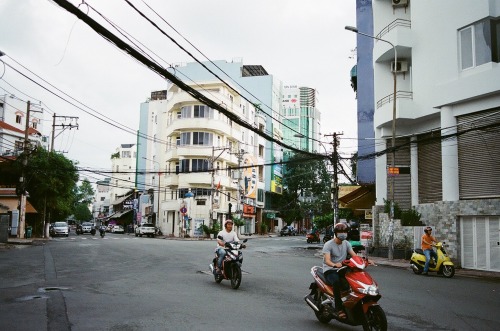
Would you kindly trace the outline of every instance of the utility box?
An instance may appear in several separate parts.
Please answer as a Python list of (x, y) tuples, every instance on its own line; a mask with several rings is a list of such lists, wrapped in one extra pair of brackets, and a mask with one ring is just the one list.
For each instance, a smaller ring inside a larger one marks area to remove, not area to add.
[(10, 233), (11, 236), (17, 236), (18, 232), (19, 222), (19, 210), (13, 210), (9, 213), (11, 213), (11, 220), (10, 224), (11, 228)]

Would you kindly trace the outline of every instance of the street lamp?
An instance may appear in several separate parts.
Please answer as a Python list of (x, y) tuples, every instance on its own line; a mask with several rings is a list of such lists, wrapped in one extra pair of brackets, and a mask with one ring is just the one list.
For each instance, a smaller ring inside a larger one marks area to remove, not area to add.
[(397, 86), (397, 50), (395, 46), (390, 42), (384, 39), (366, 34), (358, 31), (357, 27), (349, 26), (345, 26), (345, 29), (360, 35), (364, 36), (387, 43), (393, 48), (394, 52), (394, 62), (395, 67), (393, 71), (393, 107), (392, 130), (392, 135), (391, 144), (392, 152), (391, 169), (387, 174), (391, 173), (391, 198), (390, 211), (391, 223), (389, 229), (389, 251), (388, 258), (392, 260), (393, 258), (393, 231), (394, 209), (394, 192), (395, 180), (393, 172), (395, 167), (395, 145), (396, 123), (396, 108)]
[(160, 193), (161, 167), (160, 163), (154, 160), (149, 159), (145, 157), (142, 158), (144, 159), (158, 164), (158, 200), (156, 218), (156, 226), (159, 227), (160, 208)]

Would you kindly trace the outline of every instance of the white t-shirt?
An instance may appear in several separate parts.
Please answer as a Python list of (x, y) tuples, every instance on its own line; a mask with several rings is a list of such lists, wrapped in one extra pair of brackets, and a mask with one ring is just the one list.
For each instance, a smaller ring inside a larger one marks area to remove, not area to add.
[[(228, 231), (224, 229), (219, 232), (217, 236), (222, 236), (224, 242), (239, 241), (239, 239), (235, 231), (227, 232)], [(222, 247), (224, 246), (220, 246), (218, 243), (218, 247)]]
[[(341, 262), (346, 259), (348, 252), (352, 249), (352, 245), (347, 240), (343, 240), (340, 245), (335, 242), (335, 238), (331, 240), (327, 241), (324, 245), (322, 252), (323, 254), (328, 253), (330, 254), (330, 258), (331, 262), (336, 263)], [(325, 263), (323, 257), (323, 272), (326, 272), (328, 270), (335, 269)]]

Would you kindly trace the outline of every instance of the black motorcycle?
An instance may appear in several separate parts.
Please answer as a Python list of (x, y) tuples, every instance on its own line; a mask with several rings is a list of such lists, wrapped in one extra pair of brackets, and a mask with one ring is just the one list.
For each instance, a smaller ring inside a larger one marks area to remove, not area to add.
[[(231, 281), (231, 287), (236, 290), (240, 286), (242, 277), (241, 266), (243, 259), (241, 249), (246, 247), (245, 243), (248, 241), (244, 238), (243, 242), (226, 242), (224, 247), (226, 254), (223, 260), (221, 273), (217, 273), (215, 267), (217, 264), (218, 258), (217, 251), (215, 252), (215, 256), (212, 262), (209, 267), (214, 276), (216, 282), (219, 283), (225, 279)], [(223, 240), (222, 236), (218, 236), (218, 239)]]

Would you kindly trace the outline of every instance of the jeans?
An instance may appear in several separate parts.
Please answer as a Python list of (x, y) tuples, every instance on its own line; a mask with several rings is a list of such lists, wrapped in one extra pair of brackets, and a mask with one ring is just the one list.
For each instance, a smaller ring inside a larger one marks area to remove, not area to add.
[(342, 309), (343, 305), (342, 303), (340, 290), (341, 284), (340, 277), (336, 270), (335, 269), (333, 270), (329, 270), (324, 274), (327, 281), (327, 282), (333, 286), (334, 297), (335, 303), (335, 308), (338, 310)]
[(219, 247), (217, 250), (218, 259), (218, 263), (217, 264), (219, 269), (222, 270), (222, 262), (226, 254), (226, 252), (224, 248)]
[(428, 271), (431, 257), (435, 257), (434, 258), (437, 263), (437, 253), (432, 249), (427, 249), (423, 251), (426, 258), (426, 260), (423, 273), (427, 273)]

